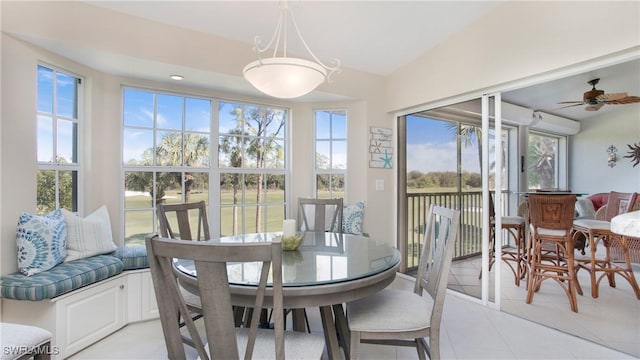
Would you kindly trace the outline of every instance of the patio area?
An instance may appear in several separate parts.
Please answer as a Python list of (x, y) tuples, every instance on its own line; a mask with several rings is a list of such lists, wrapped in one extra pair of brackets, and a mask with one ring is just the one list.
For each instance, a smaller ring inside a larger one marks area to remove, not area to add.
[[(542, 285), (540, 291), (536, 293), (531, 304), (526, 304), (526, 283), (522, 281), (519, 287), (515, 286), (513, 273), (502, 263), (501, 293), (502, 292), (501, 306), (503, 311), (532, 322), (541, 324), (595, 343), (621, 351), (640, 358), (640, 304), (628, 282), (619, 276), (616, 276), (616, 288), (611, 288), (604, 279), (600, 284), (600, 293), (597, 299), (592, 298), (588, 273), (583, 270), (578, 272), (579, 281), (584, 291), (584, 296), (578, 295), (578, 313), (573, 313), (570, 309), (567, 296), (561, 288), (553, 281), (545, 281)], [(478, 277), (480, 269), (480, 256), (464, 260), (454, 261), (449, 279), (449, 289), (480, 298), (480, 281)], [(640, 268), (637, 264), (633, 266), (636, 279), (640, 278)], [(494, 274), (493, 269), (490, 273), (490, 289), (494, 286)]]

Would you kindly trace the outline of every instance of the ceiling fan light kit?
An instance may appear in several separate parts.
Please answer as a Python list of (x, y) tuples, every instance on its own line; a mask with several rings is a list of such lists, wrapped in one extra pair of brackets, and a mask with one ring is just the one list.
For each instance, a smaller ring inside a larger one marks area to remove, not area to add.
[(605, 91), (596, 89), (596, 86), (601, 79), (598, 78), (588, 81), (588, 84), (592, 86), (591, 90), (584, 93), (582, 101), (570, 101), (560, 102), (557, 104), (571, 104), (558, 109), (585, 105), (585, 111), (596, 111), (603, 107), (605, 104), (614, 105), (628, 104), (640, 102), (640, 97), (636, 96), (628, 96), (627, 92), (615, 93), (605, 93)]
[[(280, 15), (275, 32), (270, 42), (264, 48), (260, 48), (260, 38), (256, 36), (254, 50), (258, 55), (258, 60), (252, 62), (245, 66), (243, 72), (244, 78), (257, 89), (267, 95), (284, 99), (300, 97), (312, 91), (325, 81), (330, 81), (332, 73), (339, 72), (340, 62), (334, 59), (335, 66), (331, 67), (324, 64), (315, 56), (303, 38), (287, 2), (282, 2)], [(287, 56), (287, 27), (289, 18), (298, 37), (314, 61)], [(262, 53), (267, 51), (275, 44), (272, 58), (261, 58)], [(283, 43), (283, 56), (278, 56), (278, 50), (281, 39)]]

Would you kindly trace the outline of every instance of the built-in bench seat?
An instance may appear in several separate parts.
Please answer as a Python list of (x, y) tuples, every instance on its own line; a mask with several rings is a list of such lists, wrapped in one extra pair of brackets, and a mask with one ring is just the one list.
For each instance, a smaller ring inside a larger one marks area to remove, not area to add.
[(156, 302), (149, 272), (145, 245), (119, 247), (112, 253), (85, 258), (62, 263), (49, 270), (30, 276), (17, 272), (0, 277), (0, 292), (2, 299), (2, 313), (3, 321), (37, 326), (49, 330), (53, 335), (52, 345), (59, 358), (65, 358), (116, 331), (129, 323), (158, 317)]
[(148, 268), (148, 263), (145, 246), (136, 246), (118, 247), (113, 253), (106, 255), (99, 255), (62, 263), (49, 270), (30, 276), (26, 276), (19, 272), (3, 276), (0, 280), (0, 294), (7, 299), (37, 301), (51, 299), (69, 292), (114, 276), (126, 270), (130, 270)]
[(119, 258), (109, 255), (99, 255), (91, 257), (62, 263), (49, 270), (30, 276), (26, 276), (20, 272), (12, 273), (1, 278), (1, 297), (8, 299), (37, 301), (51, 299), (74, 290), (100, 281), (121, 273), (123, 269), (123, 263)]

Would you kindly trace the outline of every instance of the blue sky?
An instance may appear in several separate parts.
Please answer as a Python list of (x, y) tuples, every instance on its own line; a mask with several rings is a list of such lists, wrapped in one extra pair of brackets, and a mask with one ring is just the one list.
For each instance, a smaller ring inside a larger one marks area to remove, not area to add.
[[(424, 173), (436, 171), (457, 171), (456, 148), (456, 140), (444, 121), (430, 119), (409, 115), (407, 118), (407, 171), (420, 171)], [(467, 147), (463, 146), (462, 153), (462, 171), (476, 172), (480, 172), (479, 162), (475, 146)]]
[[(72, 162), (73, 158), (73, 132), (74, 124), (73, 120), (77, 118), (75, 101), (76, 97), (76, 79), (66, 74), (57, 72), (54, 82), (54, 71), (42, 66), (38, 66), (38, 96), (37, 100), (38, 118), (37, 135), (38, 137), (37, 160), (41, 162), (48, 162), (54, 160), (54, 153), (60, 157), (65, 158), (68, 162)], [(52, 115), (54, 111), (54, 84), (57, 97), (57, 101), (55, 104), (57, 116), (58, 114), (56, 133), (57, 139), (57, 149), (54, 150), (54, 132)]]

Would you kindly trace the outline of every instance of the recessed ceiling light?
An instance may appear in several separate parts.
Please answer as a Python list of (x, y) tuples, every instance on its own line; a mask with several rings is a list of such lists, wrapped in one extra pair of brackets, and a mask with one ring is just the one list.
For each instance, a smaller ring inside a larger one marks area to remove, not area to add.
[(185, 78), (181, 75), (173, 74), (174, 75), (170, 75), (170, 78), (174, 80), (182, 80)]

